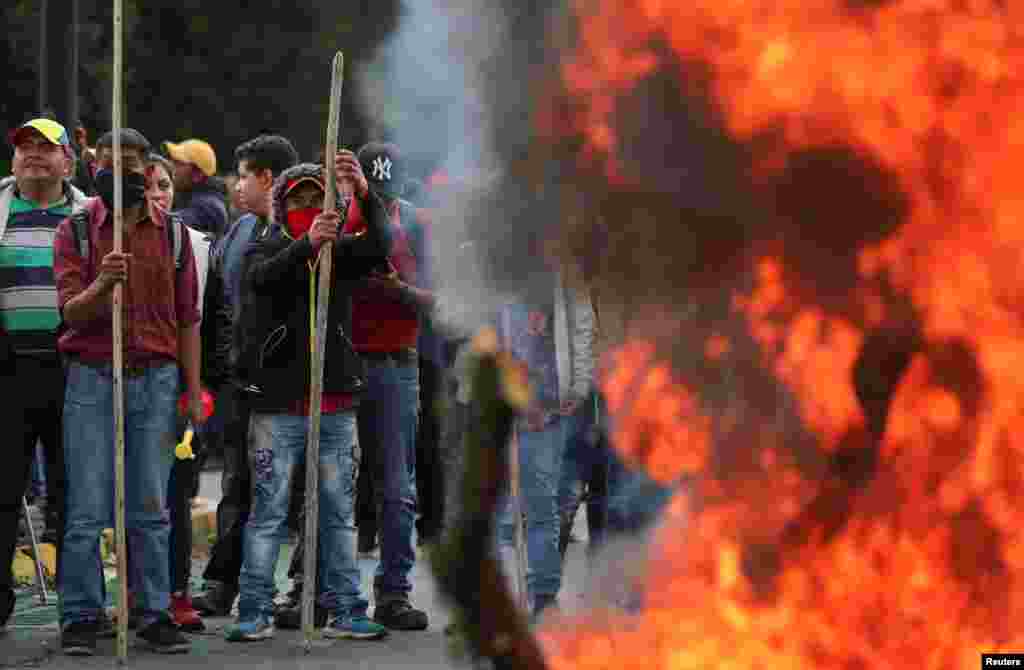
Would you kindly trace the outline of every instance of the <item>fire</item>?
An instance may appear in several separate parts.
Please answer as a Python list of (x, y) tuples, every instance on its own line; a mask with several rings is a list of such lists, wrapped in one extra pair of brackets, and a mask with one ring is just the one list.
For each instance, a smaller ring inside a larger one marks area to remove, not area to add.
[[(580, 173), (600, 175), (609, 190), (629, 188), (631, 171), (618, 109), (643, 79), (668, 68), (700, 65), (707, 78), (706, 95), (729, 135), (749, 155), (748, 183), (772, 215), (759, 233), (734, 241), (747, 278), (722, 275), (722, 291), (700, 295), (719, 306), (718, 316), (681, 323), (668, 356), (664, 340), (633, 338), (617, 353), (605, 382), (617, 449), (664, 481), (695, 475), (693, 489), (671, 507), (653, 540), (641, 613), (589, 612), (540, 635), (555, 669), (976, 668), (980, 651), (1024, 651), (1024, 524), (1021, 422), (1024, 398), (1024, 303), (1019, 279), (1024, 269), (1024, 201), (1018, 165), (1024, 152), (1024, 4), (991, 0), (698, 0), (694, 2), (575, 0), (578, 40), (559, 72), (571, 114), (546, 132), (583, 139), (577, 156)], [(876, 213), (851, 222), (843, 212), (877, 196)], [(807, 186), (830, 178), (845, 179), (831, 201)]]

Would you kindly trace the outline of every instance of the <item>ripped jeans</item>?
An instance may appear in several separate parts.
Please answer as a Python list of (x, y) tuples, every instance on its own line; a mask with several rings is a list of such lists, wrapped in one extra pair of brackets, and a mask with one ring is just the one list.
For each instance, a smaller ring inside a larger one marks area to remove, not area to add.
[[(249, 439), (251, 475), (253, 482), (252, 506), (243, 536), (244, 556), (240, 578), (239, 621), (246, 622), (261, 617), (272, 618), (276, 568), (281, 546), (288, 534), (287, 522), (292, 476), (304, 477), (308, 417), (299, 415), (255, 413), (250, 418)], [(360, 573), (356, 557), (356, 532), (354, 524), (356, 414), (350, 410), (321, 415), (320, 439), (319, 516), (317, 598), (319, 604), (337, 617), (364, 616), (369, 604), (360, 593)]]

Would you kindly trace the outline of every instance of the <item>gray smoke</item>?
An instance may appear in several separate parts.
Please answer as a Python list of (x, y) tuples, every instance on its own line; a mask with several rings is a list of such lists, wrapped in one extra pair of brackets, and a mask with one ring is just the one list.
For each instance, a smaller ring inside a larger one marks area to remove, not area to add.
[[(518, 292), (543, 273), (537, 262), (538, 239), (558, 227), (558, 209), (541, 206), (542, 198), (509, 179), (509, 162), (523, 158), (531, 139), (533, 110), (530, 83), (546, 44), (546, 11), (533, 3), (505, 6), (498, 2), (469, 3), (458, 0), (405, 1), (398, 29), (357, 76), (367, 115), (395, 129), (395, 141), (410, 157), (442, 151), (441, 169), (451, 177), (451, 184), (440, 192), (434, 225), (433, 255), (447, 320), (460, 329), (470, 331), (486, 319), (496, 301), (512, 292)], [(522, 17), (530, 17), (537, 29), (523, 32)]]

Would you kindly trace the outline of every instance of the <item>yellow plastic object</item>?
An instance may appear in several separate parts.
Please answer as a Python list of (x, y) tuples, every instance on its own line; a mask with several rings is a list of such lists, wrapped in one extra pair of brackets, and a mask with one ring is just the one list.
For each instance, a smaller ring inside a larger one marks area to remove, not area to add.
[(193, 438), (194, 433), (193, 429), (190, 427), (185, 430), (182, 442), (176, 445), (175, 450), (175, 457), (180, 460), (195, 459), (195, 455), (192, 449), (191, 443)]

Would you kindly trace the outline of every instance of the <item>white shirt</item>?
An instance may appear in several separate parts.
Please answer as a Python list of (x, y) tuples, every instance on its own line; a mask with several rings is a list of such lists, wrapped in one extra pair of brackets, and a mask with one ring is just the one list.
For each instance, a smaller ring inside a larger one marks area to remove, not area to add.
[(203, 307), (204, 299), (203, 300), (208, 269), (209, 259), (210, 240), (206, 234), (193, 229), (186, 225), (185, 227), (189, 234), (194, 256), (197, 276), (199, 310), (201, 316)]

